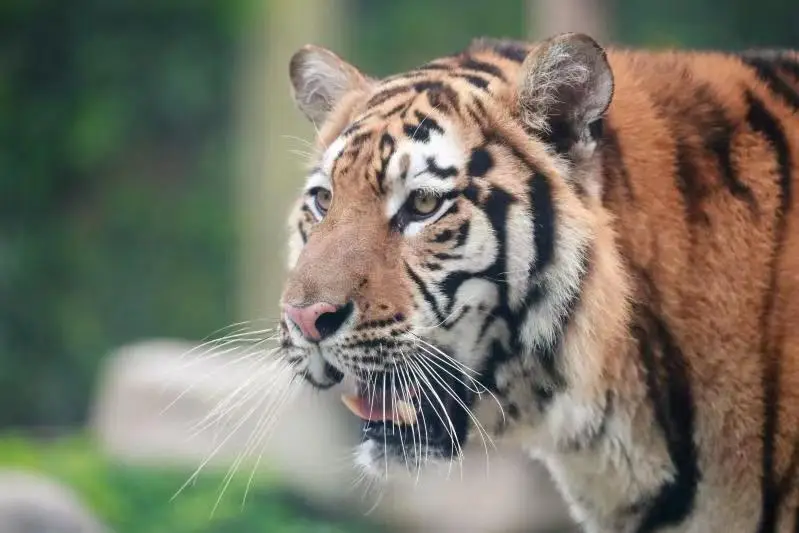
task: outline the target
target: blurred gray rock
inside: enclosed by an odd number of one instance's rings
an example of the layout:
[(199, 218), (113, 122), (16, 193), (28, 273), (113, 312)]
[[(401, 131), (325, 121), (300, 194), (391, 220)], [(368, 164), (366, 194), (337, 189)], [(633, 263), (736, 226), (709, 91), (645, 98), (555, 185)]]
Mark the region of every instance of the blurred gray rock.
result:
[(52, 480), (45, 477), (12, 470), (0, 470), (0, 533), (107, 533), (107, 529), (87, 510), (72, 491)]
[[(456, 469), (448, 479), (427, 471), (417, 478), (396, 481), (384, 490), (381, 497), (365, 490), (352, 466), (352, 449), (359, 434), (359, 424), (337, 400), (346, 383), (330, 391), (316, 392), (301, 384), (287, 395), (289, 377), (263, 357), (250, 355), (240, 350), (208, 352), (188, 343), (166, 340), (152, 340), (124, 347), (108, 358), (93, 409), (93, 428), (103, 449), (121, 461), (149, 464), (167, 463), (225, 472), (242, 454), (247, 456), (237, 470), (246, 477), (256, 465), (278, 473), (296, 490), (329, 506), (347, 505), (415, 531), (494, 533), (515, 531), (554, 532), (570, 524), (564, 506), (542, 466), (510, 453), (490, 456), (490, 475), (486, 475), (485, 452), (479, 444), (471, 446), (462, 472)], [(267, 414), (283, 399), (288, 401), (270, 418)], [(207, 418), (211, 412), (225, 413), (217, 420)], [(257, 436), (268, 434), (270, 438), (259, 441)], [(267, 432), (264, 425), (271, 420), (272, 425)]]

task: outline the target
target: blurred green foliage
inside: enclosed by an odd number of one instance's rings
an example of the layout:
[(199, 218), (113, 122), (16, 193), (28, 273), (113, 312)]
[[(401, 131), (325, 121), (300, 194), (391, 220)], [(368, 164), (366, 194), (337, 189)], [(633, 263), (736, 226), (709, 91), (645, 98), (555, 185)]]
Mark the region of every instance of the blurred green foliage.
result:
[(118, 344), (144, 336), (162, 335), (198, 338), (232, 321), (230, 162), (233, 71), (237, 32), (246, 9), (245, 1), (76, 0), (68, 2), (13, 0), (0, 3), (0, 179), (0, 406), (0, 425), (63, 424), (82, 420), (99, 358)]
[(274, 479), (267, 475), (259, 475), (249, 484), (249, 472), (241, 472), (234, 476), (228, 486), (224, 487), (224, 473), (206, 471), (176, 496), (177, 492), (192, 472), (178, 470), (121, 466), (103, 458), (86, 438), (76, 437), (48, 442), (34, 441), (18, 436), (7, 435), (0, 438), (0, 467), (47, 476), (74, 490), (82, 502), (103, 522), (117, 533), (218, 533), (267, 531), (273, 533), (363, 533), (377, 531), (376, 526), (351, 516), (335, 516), (312, 507), (281, 489)]
[(666, 2), (654, 0), (612, 0), (608, 3), (613, 7), (611, 17), (614, 41), (629, 45), (653, 47), (680, 47), (725, 50), (739, 50), (755, 47), (778, 48), (799, 48), (799, 3), (794, 0), (760, 0), (756, 2), (749, 0), (670, 0)]
[(475, 37), (488, 36), (521, 39), (525, 36), (524, 0), (506, 0), (490, 4), (482, 0), (459, 0), (456, 4), (449, 0), (404, 0), (400, 2), (381, 0), (356, 0), (353, 4), (356, 9), (357, 17), (355, 24), (350, 23), (353, 29), (353, 49), (345, 54), (347, 59), (372, 76), (385, 76), (423, 64), (438, 56), (451, 54), (460, 51)]

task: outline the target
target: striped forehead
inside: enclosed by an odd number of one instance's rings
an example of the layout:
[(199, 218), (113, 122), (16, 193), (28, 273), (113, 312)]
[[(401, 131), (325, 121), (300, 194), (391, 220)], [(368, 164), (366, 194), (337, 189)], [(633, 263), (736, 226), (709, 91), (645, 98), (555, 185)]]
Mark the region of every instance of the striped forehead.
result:
[[(375, 180), (370, 190), (376, 191), (385, 205), (384, 210), (388, 218), (392, 217), (405, 202), (409, 194), (417, 189), (437, 194), (443, 194), (454, 190), (456, 178), (464, 167), (466, 155), (457, 130), (445, 118), (421, 116), (413, 123), (404, 121), (395, 125), (385, 121), (369, 133), (360, 130), (353, 132), (347, 130), (334, 140), (323, 154), (320, 166), (321, 174), (331, 181), (336, 161), (346, 152), (356, 147), (359, 152), (368, 151), (378, 153), (380, 167), (376, 173), (367, 173), (361, 178)], [(370, 137), (364, 144), (364, 136)]]

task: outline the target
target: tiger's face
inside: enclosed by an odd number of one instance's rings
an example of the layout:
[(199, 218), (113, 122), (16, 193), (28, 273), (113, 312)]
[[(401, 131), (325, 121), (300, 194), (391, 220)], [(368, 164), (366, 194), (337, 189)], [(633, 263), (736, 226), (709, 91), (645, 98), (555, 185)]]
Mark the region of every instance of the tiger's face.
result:
[[(326, 390), (350, 375), (356, 385), (342, 400), (363, 422), (363, 440), (356, 461), (368, 470), (379, 473), (390, 460), (415, 469), (431, 459), (454, 459), (474, 433), (494, 432), (477, 414), (488, 400), (498, 405), (494, 412), (519, 412), (518, 401), (532, 404), (553, 393), (560, 378), (545, 359), (523, 357), (527, 353), (555, 351), (569, 308), (577, 299), (590, 245), (590, 215), (579, 196), (587, 193), (568, 184), (570, 172), (591, 169), (587, 161), (571, 166), (550, 145), (529, 133), (537, 120), (548, 120), (520, 102), (525, 86), (514, 83), (528, 69), (554, 68), (538, 64), (549, 56), (514, 45), (503, 53), (489, 47), (431, 63), (415, 71), (378, 82), (367, 78), (327, 50), (308, 47), (297, 53), (291, 61), (291, 77), (298, 106), (314, 123), (321, 124), (319, 156), (290, 217), (290, 270), (282, 298), (281, 344), (284, 354), (310, 385)], [(591, 144), (590, 129), (569, 118), (557, 126), (579, 158)], [(592, 41), (575, 40), (572, 47), (595, 63), (604, 57)], [(513, 392), (526, 372), (541, 373), (532, 392)], [(598, 116), (607, 106), (606, 100), (588, 111)]]

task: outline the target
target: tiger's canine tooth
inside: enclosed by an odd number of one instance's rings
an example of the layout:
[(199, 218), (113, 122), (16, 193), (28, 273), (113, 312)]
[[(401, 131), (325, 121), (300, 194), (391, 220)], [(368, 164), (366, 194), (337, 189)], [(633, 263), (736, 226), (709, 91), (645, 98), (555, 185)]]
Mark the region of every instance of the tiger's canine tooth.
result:
[(342, 394), (341, 399), (345, 406), (354, 414), (359, 417), (363, 417), (364, 416), (360, 409), (357, 395), (347, 394)]
[(394, 404), (394, 410), (399, 420), (407, 424), (415, 424), (417, 420), (417, 415), (416, 410), (412, 403), (405, 401), (396, 401)]

